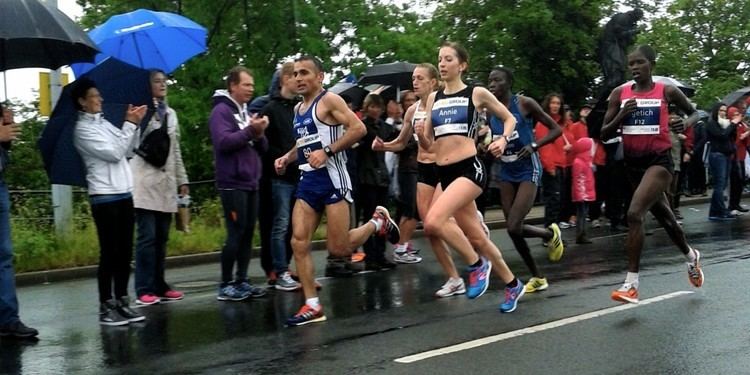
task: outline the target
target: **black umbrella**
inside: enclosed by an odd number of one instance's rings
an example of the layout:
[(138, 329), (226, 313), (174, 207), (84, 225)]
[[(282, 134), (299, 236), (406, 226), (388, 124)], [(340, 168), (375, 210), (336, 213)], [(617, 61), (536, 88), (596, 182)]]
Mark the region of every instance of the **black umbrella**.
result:
[[(38, 141), (38, 145), (51, 183), (65, 185), (86, 186), (84, 165), (73, 143), (73, 133), (78, 114), (74, 106), (71, 93), (77, 82), (77, 80), (65, 87)], [(98, 65), (84, 75), (95, 82), (104, 100), (103, 108), (104, 116), (110, 123), (119, 127), (123, 124), (128, 104), (138, 105), (151, 104), (152, 98), (150, 90), (149, 71), (135, 67), (113, 58), (109, 58)], [(150, 117), (151, 112), (145, 116), (144, 121)]]
[(361, 108), (362, 103), (365, 97), (369, 94), (368, 90), (356, 84), (345, 82), (339, 82), (334, 85), (327, 90), (342, 96), (348, 96), (351, 100), (354, 108)]
[(729, 106), (733, 105), (736, 102), (741, 98), (747, 95), (750, 95), (750, 86), (740, 89), (735, 91), (725, 96), (721, 103), (723, 103)]
[(375, 65), (370, 67), (360, 78), (358, 82), (361, 85), (378, 84), (394, 86), (397, 92), (403, 90), (412, 89), (412, 73), (417, 65), (407, 62), (394, 62), (392, 63)]
[(0, 71), (19, 68), (36, 67), (54, 69), (74, 62), (93, 61), (94, 57), (98, 51), (95, 44), (79, 26), (58, 9), (41, 0), (1, 0), (0, 6)]

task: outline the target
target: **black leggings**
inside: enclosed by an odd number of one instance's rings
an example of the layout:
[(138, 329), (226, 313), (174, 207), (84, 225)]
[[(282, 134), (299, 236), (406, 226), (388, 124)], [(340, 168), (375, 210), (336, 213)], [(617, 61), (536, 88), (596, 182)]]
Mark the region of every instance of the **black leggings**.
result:
[[(99, 299), (102, 303), (111, 299), (124, 297), (128, 295), (127, 290), (130, 272), (130, 266), (133, 250), (133, 241), (135, 217), (132, 197), (111, 202), (94, 204), (91, 205), (92, 215), (95, 221), (100, 248), (100, 258), (97, 274), (99, 294)], [(114, 283), (114, 296), (112, 294)]]

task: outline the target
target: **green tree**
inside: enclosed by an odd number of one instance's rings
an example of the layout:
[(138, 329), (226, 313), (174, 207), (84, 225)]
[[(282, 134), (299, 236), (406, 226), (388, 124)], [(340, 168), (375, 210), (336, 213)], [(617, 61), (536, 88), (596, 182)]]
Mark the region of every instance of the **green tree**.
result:
[(432, 26), (443, 38), (461, 43), (467, 48), (471, 57), (470, 71), (474, 71), (472, 78), (485, 82), (490, 69), (497, 64), (513, 68), (516, 77), (515, 90), (524, 92), (532, 97), (539, 98), (552, 91), (561, 92), (569, 103), (578, 104), (594, 93), (594, 79), (602, 74), (596, 59), (596, 47), (601, 28), (600, 20), (611, 13), (612, 0), (585, 1), (581, 0), (563, 1), (501, 0), (489, 1), (457, 0), (440, 4), (433, 18)]
[(676, 0), (666, 8), (666, 14), (653, 20), (651, 30), (639, 36), (639, 43), (650, 44), (659, 53), (656, 68), (656, 74), (671, 76), (696, 86), (696, 95), (694, 99), (700, 107), (706, 108), (729, 93), (750, 83), (750, 64), (748, 64), (748, 53), (750, 46), (750, 3), (743, 1), (720, 0)]

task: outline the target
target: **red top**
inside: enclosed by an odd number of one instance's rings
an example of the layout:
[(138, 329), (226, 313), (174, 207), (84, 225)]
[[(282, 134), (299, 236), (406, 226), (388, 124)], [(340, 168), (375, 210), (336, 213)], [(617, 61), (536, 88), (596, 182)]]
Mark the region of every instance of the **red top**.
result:
[[(569, 126), (561, 125), (563, 129), (563, 135), (557, 138), (553, 142), (541, 147), (538, 151), (542, 164), (543, 169), (548, 172), (553, 173), (556, 167), (561, 167), (570, 166), (570, 162), (567, 160), (564, 148), (567, 139), (569, 143), (573, 143), (575, 141), (573, 135), (569, 130)], [(539, 140), (546, 136), (549, 132), (549, 130), (545, 125), (538, 121), (534, 129), (535, 140)], [(558, 115), (550, 115), (559, 125), (560, 116)]]
[(741, 135), (747, 133), (750, 129), (744, 122), (740, 122), (737, 126), (736, 147), (736, 151), (735, 160), (744, 162), (747, 154), (747, 148), (750, 147), (750, 136), (746, 137), (745, 139), (741, 139)]
[(622, 123), (622, 133), (624, 156), (629, 157), (639, 157), (647, 155), (660, 154), (667, 152), (672, 148), (668, 124), (669, 116), (667, 106), (667, 101), (664, 94), (664, 84), (660, 82), (654, 82), (654, 88), (647, 92), (633, 92), (633, 84), (626, 84), (622, 86), (620, 101), (622, 106), (628, 99), (635, 98), (638, 102), (637, 111), (625, 117)]
[(572, 165), (571, 182), (571, 200), (574, 202), (590, 202), (596, 200), (595, 179), (592, 164), (593, 157), (592, 148), (594, 143), (592, 139), (587, 137), (583, 137), (574, 143), (570, 153), (574, 155), (574, 161)]

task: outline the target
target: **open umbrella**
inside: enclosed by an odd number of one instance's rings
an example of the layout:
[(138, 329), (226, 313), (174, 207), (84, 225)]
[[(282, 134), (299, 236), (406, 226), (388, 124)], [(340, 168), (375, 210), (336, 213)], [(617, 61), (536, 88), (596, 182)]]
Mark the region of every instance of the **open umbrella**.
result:
[[(64, 87), (60, 98), (38, 141), (38, 146), (42, 155), (43, 161), (51, 183), (65, 185), (86, 186), (85, 173), (85, 168), (81, 159), (73, 144), (73, 132), (78, 115), (77, 111), (74, 106), (71, 93), (78, 81), (74, 82)], [(123, 124), (128, 104), (138, 105), (151, 104), (152, 98), (150, 90), (149, 71), (141, 69), (111, 58), (102, 62), (84, 76), (94, 81), (104, 100), (103, 108), (104, 116), (109, 122), (118, 127)]]
[(171, 73), (182, 64), (194, 56), (206, 51), (206, 29), (200, 25), (187, 18), (173, 13), (152, 11), (143, 9), (139, 9), (132, 12), (114, 16), (88, 33), (91, 38), (105, 55), (111, 56), (135, 66), (147, 69), (161, 69), (167, 73)]
[(741, 98), (747, 95), (750, 95), (750, 86), (739, 89), (729, 94), (723, 98), (722, 103), (723, 103), (729, 106), (733, 105), (735, 103)]
[(43, 1), (35, 0), (2, 0), (0, 4), (0, 57), (0, 71), (20, 68), (35, 67), (55, 69), (61, 66), (80, 61), (92, 61), (98, 51), (94, 43), (83, 30), (62, 12)]
[(398, 94), (401, 90), (412, 89), (412, 73), (417, 65), (406, 62), (392, 62), (394, 63), (380, 64), (371, 66), (366, 71), (359, 79), (358, 83), (363, 86), (374, 83), (384, 85), (394, 86), (398, 100)]
[(329, 88), (328, 87), (328, 91), (335, 93), (342, 96), (346, 95), (351, 99), (353, 104), (355, 108), (361, 108), (362, 102), (369, 92), (368, 90), (358, 85), (353, 83), (343, 82), (339, 82)]

